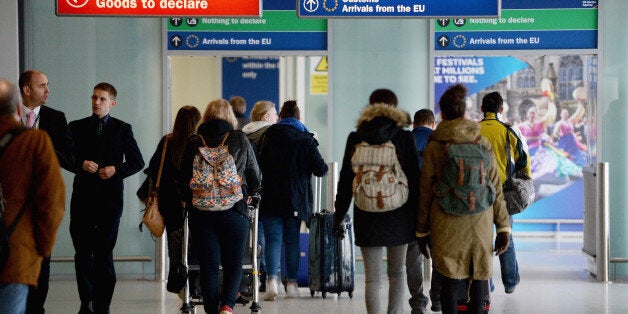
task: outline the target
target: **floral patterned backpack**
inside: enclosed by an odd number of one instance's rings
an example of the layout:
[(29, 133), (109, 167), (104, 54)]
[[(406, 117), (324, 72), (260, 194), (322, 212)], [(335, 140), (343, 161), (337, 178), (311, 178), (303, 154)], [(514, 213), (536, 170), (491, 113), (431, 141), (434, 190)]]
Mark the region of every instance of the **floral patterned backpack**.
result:
[(195, 157), (193, 163), (193, 173), (190, 183), (190, 187), (192, 191), (192, 204), (200, 210), (215, 211), (220, 211), (232, 208), (235, 203), (243, 199), (242, 187), (242, 180), (238, 173), (233, 156), (229, 153), (228, 146), (224, 144), (230, 134), (227, 132), (219, 146), (215, 147), (208, 147), (205, 142), (202, 136), (200, 136), (204, 146), (199, 147), (199, 152)]

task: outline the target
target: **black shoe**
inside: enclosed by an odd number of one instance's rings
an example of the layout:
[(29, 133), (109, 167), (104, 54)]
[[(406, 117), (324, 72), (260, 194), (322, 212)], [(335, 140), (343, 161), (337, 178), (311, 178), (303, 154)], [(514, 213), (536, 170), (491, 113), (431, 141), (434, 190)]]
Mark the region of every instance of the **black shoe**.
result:
[(110, 314), (109, 305), (103, 306), (102, 304), (98, 303), (94, 303), (94, 312), (92, 313), (99, 314)]
[(81, 302), (81, 306), (79, 311), (78, 314), (91, 314), (95, 313), (93, 307), (93, 302), (91, 301), (87, 302)]
[(259, 291), (262, 292), (266, 292), (266, 286), (267, 276), (265, 272), (260, 272), (259, 278), (260, 284)]
[(430, 310), (433, 312), (441, 312), (441, 305), (439, 304), (432, 304)]

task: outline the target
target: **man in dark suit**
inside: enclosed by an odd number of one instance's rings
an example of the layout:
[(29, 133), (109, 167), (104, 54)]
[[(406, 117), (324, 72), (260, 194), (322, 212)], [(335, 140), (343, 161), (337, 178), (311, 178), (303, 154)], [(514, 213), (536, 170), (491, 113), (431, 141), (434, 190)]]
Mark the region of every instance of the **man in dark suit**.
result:
[(116, 104), (117, 91), (110, 83), (99, 83), (94, 87), (91, 99), (93, 115), (70, 123), (69, 128), (76, 147), (75, 154), (77, 166), (71, 202), (70, 232), (75, 250), (75, 267), (81, 306), (79, 313), (108, 313), (116, 281), (113, 257), (123, 205), (123, 179), (136, 173), (144, 167), (144, 161), (133, 135), (131, 125), (109, 115), (110, 111)]
[[(23, 100), (21, 118), (22, 123), (27, 127), (36, 128), (46, 131), (52, 140), (55, 151), (61, 167), (69, 171), (74, 167), (74, 161), (72, 149), (73, 145), (69, 132), (66, 118), (64, 113), (60, 111), (49, 107), (45, 105), (50, 92), (48, 79), (44, 73), (36, 70), (28, 70), (21, 75), (19, 79), (19, 86), (21, 94)], [(47, 295), (50, 270), (50, 256), (43, 258), (37, 287), (31, 286), (29, 290), (26, 312), (28, 314), (37, 314), (45, 312), (44, 305)]]

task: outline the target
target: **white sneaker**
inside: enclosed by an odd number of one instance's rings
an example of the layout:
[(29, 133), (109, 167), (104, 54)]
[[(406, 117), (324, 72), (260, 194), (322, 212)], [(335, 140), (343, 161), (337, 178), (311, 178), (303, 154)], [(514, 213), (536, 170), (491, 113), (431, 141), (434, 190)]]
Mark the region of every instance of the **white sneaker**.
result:
[(287, 283), (286, 289), (287, 291), (287, 297), (290, 298), (297, 298), (300, 296), (297, 283)]
[(278, 295), (278, 284), (276, 279), (269, 279), (266, 284), (266, 293), (264, 299), (264, 300), (269, 301), (273, 301), (275, 300), (277, 295)]

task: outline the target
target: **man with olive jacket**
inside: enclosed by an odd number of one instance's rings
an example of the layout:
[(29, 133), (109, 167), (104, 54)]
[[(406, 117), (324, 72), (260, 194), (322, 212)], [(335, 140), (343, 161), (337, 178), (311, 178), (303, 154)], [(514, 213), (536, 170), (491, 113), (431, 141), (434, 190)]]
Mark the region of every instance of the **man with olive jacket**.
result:
[[(475, 214), (459, 216), (446, 213), (437, 200), (433, 187), (443, 173), (447, 158), (443, 158), (445, 146), (449, 143), (478, 143), (491, 151), (491, 143), (480, 135), (480, 124), (464, 118), (466, 106), (466, 88), (459, 84), (448, 88), (439, 101), (443, 121), (437, 127), (432, 134), (423, 155), (422, 174), (420, 184), (420, 204), (416, 234), (421, 252), (428, 258), (433, 257), (433, 267), (441, 276), (441, 304), (443, 313), (457, 313), (457, 300), (462, 299), (471, 300), (466, 304), (470, 313), (482, 313), (488, 296), (488, 281), (492, 275), (493, 255), (493, 226), (497, 228), (497, 237), (495, 241), (495, 250), (497, 255), (502, 254), (507, 248), (511, 231), (496, 164), (495, 157), (491, 154), (491, 161), (486, 168), (486, 176), (494, 186), (495, 198), (494, 204), (483, 211)], [(428, 251), (427, 246), (431, 246), (431, 255)]]

